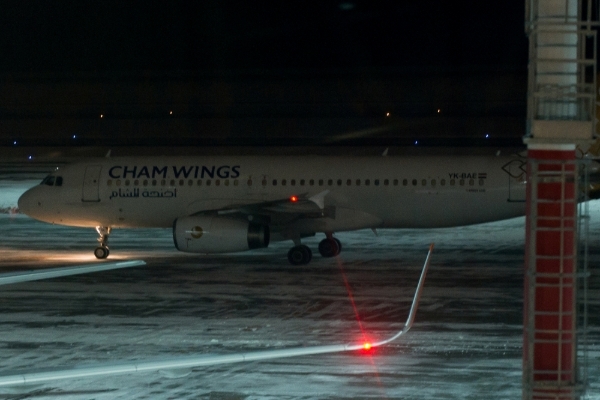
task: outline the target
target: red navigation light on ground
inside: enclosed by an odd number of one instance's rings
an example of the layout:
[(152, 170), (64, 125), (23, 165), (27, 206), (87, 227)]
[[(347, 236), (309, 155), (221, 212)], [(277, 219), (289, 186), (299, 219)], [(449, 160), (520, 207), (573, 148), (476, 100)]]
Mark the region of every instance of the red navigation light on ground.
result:
[(290, 201), (292, 202), (296, 202), (298, 201), (298, 197), (294, 195), (290, 197)]

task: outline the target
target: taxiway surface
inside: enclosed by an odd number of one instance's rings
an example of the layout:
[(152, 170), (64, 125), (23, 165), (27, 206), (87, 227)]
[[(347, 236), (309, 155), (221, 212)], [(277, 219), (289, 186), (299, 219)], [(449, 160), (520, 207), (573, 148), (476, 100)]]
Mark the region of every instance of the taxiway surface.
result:
[[(148, 266), (0, 287), (0, 376), (16, 370), (202, 354), (224, 354), (244, 351), (362, 341), (362, 331), (372, 339), (384, 338), (399, 330), (406, 318), (429, 243), (437, 243), (414, 328), (402, 339), (365, 355), (361, 352), (302, 357), (177, 371), (62, 381), (24, 388), (0, 388), (0, 399), (132, 399), (362, 399), (513, 399), (521, 396), (523, 217), (496, 223), (449, 229), (380, 231), (378, 237), (368, 230), (337, 235), (345, 247), (339, 257), (325, 260), (316, 255), (309, 266), (291, 267), (286, 260), (289, 243), (277, 243), (265, 250), (218, 256), (190, 255), (175, 251), (169, 229), (115, 230), (110, 238), (111, 260), (144, 259)], [(0, 272), (97, 262), (92, 254), (96, 236), (94, 229), (75, 229), (42, 224), (22, 215), (0, 214)], [(600, 248), (600, 205), (592, 202), (590, 305), (587, 399), (600, 398), (600, 282), (598, 275)], [(315, 251), (320, 236), (306, 241)]]

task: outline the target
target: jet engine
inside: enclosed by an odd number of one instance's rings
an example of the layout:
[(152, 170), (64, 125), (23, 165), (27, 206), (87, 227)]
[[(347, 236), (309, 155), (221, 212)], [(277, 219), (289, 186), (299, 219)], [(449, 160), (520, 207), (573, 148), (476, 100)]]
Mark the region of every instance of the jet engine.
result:
[(175, 246), (179, 251), (197, 253), (213, 253), (236, 252), (268, 247), (270, 237), (270, 231), (267, 225), (237, 219), (214, 216), (191, 216), (175, 219), (173, 227), (173, 235)]

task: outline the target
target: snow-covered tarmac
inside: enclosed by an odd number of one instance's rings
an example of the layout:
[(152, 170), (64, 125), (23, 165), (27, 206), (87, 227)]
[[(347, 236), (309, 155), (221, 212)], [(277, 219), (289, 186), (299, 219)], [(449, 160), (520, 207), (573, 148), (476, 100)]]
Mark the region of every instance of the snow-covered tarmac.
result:
[[(0, 376), (16, 370), (200, 354), (223, 354), (253, 350), (362, 341), (361, 329), (374, 339), (383, 338), (400, 329), (406, 317), (429, 243), (437, 244), (414, 327), (404, 338), (369, 354), (351, 353), (302, 357), (163, 373), (153, 373), (64, 381), (17, 389), (0, 389), (0, 398), (71, 399), (354, 399), (358, 398), (419, 399), (512, 399), (521, 397), (523, 217), (496, 223), (449, 229), (415, 230), (382, 230), (377, 238), (370, 230), (338, 234), (345, 248), (336, 259), (323, 259), (316, 254), (309, 266), (291, 267), (286, 260), (289, 243), (277, 243), (262, 251), (214, 256), (192, 255), (175, 251), (170, 230), (115, 230), (110, 238), (111, 260), (144, 259), (149, 265), (131, 269), (55, 279), (0, 287)], [(95, 230), (60, 227), (37, 222), (22, 215), (0, 214), (0, 272), (97, 262), (92, 254), (96, 237)], [(587, 399), (600, 399), (600, 280), (597, 267), (600, 260), (600, 204), (591, 204), (590, 267), (590, 323), (588, 365), (589, 386)], [(13, 185), (3, 182), (2, 193), (19, 194), (29, 183), (18, 182)], [(315, 252), (319, 237), (305, 241)]]

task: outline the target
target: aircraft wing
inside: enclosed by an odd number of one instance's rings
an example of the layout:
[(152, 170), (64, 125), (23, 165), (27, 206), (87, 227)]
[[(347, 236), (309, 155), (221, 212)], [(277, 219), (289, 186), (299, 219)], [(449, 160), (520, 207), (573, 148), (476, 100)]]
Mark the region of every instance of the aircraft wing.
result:
[(79, 366), (41, 371), (19, 372), (4, 376), (0, 376), (0, 386), (10, 386), (40, 383), (63, 379), (72, 379), (97, 376), (118, 375), (139, 372), (146, 372), (173, 369), (177, 370), (224, 364), (244, 362), (268, 360), (289, 357), (361, 350), (368, 350), (374, 347), (385, 345), (405, 334), (412, 326), (418, 306), (433, 249), (433, 244), (431, 244), (423, 267), (407, 320), (403, 328), (393, 336), (375, 343), (335, 344), (322, 346), (300, 347), (272, 350), (238, 353), (222, 355), (204, 355), (156, 360), (152, 361), (102, 365)]
[(325, 196), (329, 193), (329, 189), (312, 196), (305, 194), (295, 195), (285, 198), (275, 200), (241, 204), (228, 206), (223, 208), (203, 210), (190, 214), (193, 215), (199, 215), (211, 213), (215, 213), (219, 215), (238, 214), (248, 215), (283, 216), (290, 218), (295, 216), (318, 217), (325, 216), (326, 211), (325, 206)]
[(30, 271), (7, 273), (0, 274), (0, 285), (4, 285), (37, 280), (49, 279), (59, 277), (97, 272), (138, 266), (147, 264), (141, 260), (133, 260), (129, 261), (104, 263), (97, 263), (61, 268), (52, 268)]

